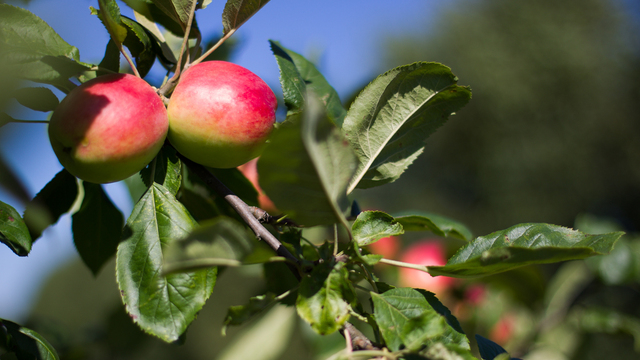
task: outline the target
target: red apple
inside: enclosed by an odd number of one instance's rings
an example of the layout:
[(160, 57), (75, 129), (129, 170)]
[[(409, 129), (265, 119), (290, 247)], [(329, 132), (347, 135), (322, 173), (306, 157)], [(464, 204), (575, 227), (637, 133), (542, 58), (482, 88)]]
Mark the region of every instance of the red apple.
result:
[(170, 126), (168, 136), (170, 142), (180, 153), (195, 162), (214, 168), (231, 168), (239, 166), (260, 155), (264, 145), (274, 125), (277, 101), (273, 92), (265, 82), (256, 75), (243, 67), (232, 63), (221, 61), (210, 61), (197, 64), (185, 71), (171, 96), (168, 112)]
[(393, 259), (396, 255), (399, 249), (400, 245), (398, 237), (394, 236), (388, 236), (380, 239), (376, 242), (369, 245), (367, 247), (372, 253), (379, 254), (388, 259)]
[(110, 74), (90, 80), (71, 91), (63, 100), (54, 112), (49, 123), (48, 132), (52, 147), (61, 164), (73, 175), (86, 181), (96, 183), (108, 183), (123, 180), (144, 168), (156, 155), (164, 143), (168, 129), (168, 121), (166, 109), (161, 99), (147, 82), (131, 74)]
[[(413, 244), (407, 248), (401, 257), (401, 261), (414, 264), (427, 266), (438, 265), (438, 266), (446, 264), (445, 250), (442, 244), (437, 240), (424, 240)], [(429, 273), (413, 269), (400, 267), (399, 270), (399, 279), (402, 286), (425, 289), (434, 293), (440, 294), (451, 287), (456, 279), (442, 276), (433, 277)]]
[(264, 192), (261, 188), (259, 184), (259, 178), (257, 170), (257, 164), (258, 158), (255, 158), (244, 164), (238, 167), (238, 169), (252, 184), (258, 193), (258, 197), (259, 207), (264, 210), (268, 212), (272, 212), (277, 211), (275, 204), (271, 200)]

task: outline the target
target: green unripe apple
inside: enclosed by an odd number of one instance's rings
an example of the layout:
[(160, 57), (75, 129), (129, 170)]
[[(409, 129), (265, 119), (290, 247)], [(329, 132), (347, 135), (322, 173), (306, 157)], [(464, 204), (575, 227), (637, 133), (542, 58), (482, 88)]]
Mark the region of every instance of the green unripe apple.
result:
[(239, 166), (260, 155), (266, 141), (273, 127), (277, 105), (276, 97), (268, 85), (259, 77), (245, 68), (235, 64), (223, 61), (208, 61), (191, 66), (182, 76), (172, 95), (168, 106), (169, 126), (168, 140), (181, 154), (197, 163), (214, 168), (231, 168)]
[(110, 74), (87, 81), (70, 92), (62, 101), (54, 112), (49, 123), (48, 133), (52, 147), (61, 164), (73, 175), (88, 182), (99, 183), (108, 183), (123, 180), (144, 168), (156, 155), (164, 143), (168, 129), (168, 121), (166, 109), (161, 99), (147, 82), (130, 74)]

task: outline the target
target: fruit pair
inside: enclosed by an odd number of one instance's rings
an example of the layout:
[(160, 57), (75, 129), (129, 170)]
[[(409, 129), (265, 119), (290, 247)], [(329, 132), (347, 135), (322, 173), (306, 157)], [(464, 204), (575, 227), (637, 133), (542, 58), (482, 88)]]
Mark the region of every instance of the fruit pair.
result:
[(243, 67), (223, 61), (211, 61), (195, 65), (184, 72), (172, 96), (167, 110), (153, 88), (143, 80), (128, 74), (112, 74), (99, 77), (82, 84), (69, 93), (54, 112), (49, 124), (49, 136), (52, 147), (61, 164), (72, 174), (86, 181), (97, 183), (107, 183), (122, 180), (138, 172), (154, 158), (162, 146), (167, 136), (172, 145), (183, 155), (196, 162), (210, 167), (227, 168), (236, 167), (258, 156), (275, 122), (276, 99), (273, 92), (263, 80)]

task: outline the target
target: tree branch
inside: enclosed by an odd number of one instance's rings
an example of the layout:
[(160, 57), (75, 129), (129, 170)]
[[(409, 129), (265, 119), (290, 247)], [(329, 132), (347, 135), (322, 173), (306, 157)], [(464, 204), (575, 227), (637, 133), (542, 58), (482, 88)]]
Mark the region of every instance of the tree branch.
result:
[(299, 260), (288, 251), (273, 234), (266, 229), (255, 216), (250, 207), (242, 200), (230, 190), (203, 166), (192, 161), (179, 154), (179, 156), (189, 169), (202, 179), (207, 185), (226, 200), (242, 218), (252, 230), (258, 239), (263, 240), (275, 251), (278, 256), (281, 256), (290, 261), (286, 262), (297, 279), (300, 280), (301, 276), (298, 268), (292, 264), (299, 265)]

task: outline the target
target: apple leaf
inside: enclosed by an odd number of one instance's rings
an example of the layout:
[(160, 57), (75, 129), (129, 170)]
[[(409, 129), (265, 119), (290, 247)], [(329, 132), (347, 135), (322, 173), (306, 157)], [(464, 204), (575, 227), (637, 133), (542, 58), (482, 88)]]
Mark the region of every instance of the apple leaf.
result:
[(92, 7), (90, 7), (92, 15), (96, 15), (98, 16), (109, 33), (111, 38), (119, 48), (124, 42), (127, 35), (127, 30), (122, 21), (119, 7), (115, 0), (98, 0), (99, 11)]
[(579, 231), (555, 225), (530, 223), (517, 225), (485, 236), (478, 237), (463, 247), (449, 260), (445, 266), (428, 266), (428, 271), (432, 276), (441, 275), (455, 277), (469, 277), (489, 275), (510, 270), (519, 267), (532, 264), (540, 264), (580, 259), (596, 255), (609, 254), (617, 240), (624, 234), (619, 232), (597, 235), (585, 234)]
[(377, 242), (381, 238), (390, 236), (399, 235), (404, 233), (403, 226), (390, 215), (380, 211), (364, 211), (359, 214), (352, 226), (352, 234), (354, 239), (360, 247)]
[(349, 274), (343, 262), (326, 261), (314, 267), (311, 273), (303, 278), (300, 284), (296, 305), (297, 311), (301, 318), (308, 322), (313, 330), (322, 335), (328, 335), (340, 329), (349, 318), (350, 304), (355, 300), (355, 292), (349, 280)]
[(79, 62), (79, 52), (77, 48), (68, 44), (43, 20), (27, 10), (5, 4), (0, 4), (0, 57), (0, 62), (7, 72), (17, 77), (41, 83), (50, 84), (66, 88), (70, 86), (67, 82), (69, 78), (89, 69), (88, 65)]
[[(172, 19), (178, 23), (183, 29), (183, 34), (189, 19), (193, 2), (194, 0), (152, 0), (153, 4), (154, 4), (167, 15)], [(200, 7), (196, 6), (196, 10)], [(195, 24), (195, 18), (194, 21)]]
[[(504, 354), (508, 355), (506, 350), (496, 343), (488, 339), (476, 334), (475, 336), (478, 346), (479, 351), (482, 358), (486, 360), (491, 360), (496, 359), (499, 355)], [(506, 359), (520, 360), (516, 358), (511, 358), (510, 356), (506, 356)]]
[(56, 351), (48, 341), (38, 333), (30, 329), (5, 319), (0, 318), (0, 334), (8, 334), (6, 348), (10, 353), (14, 353), (18, 359), (54, 360), (60, 359)]
[(106, 262), (115, 254), (121, 238), (124, 221), (123, 215), (115, 206), (104, 191), (101, 185), (87, 182), (83, 182), (84, 198), (79, 210), (72, 217), (72, 227), (74, 243), (82, 260), (95, 276)]
[(243, 173), (236, 168), (227, 169), (209, 168), (207, 169), (235, 194), (245, 202), (248, 206), (259, 206), (258, 193), (251, 181), (244, 176)]
[(8, 124), (15, 121), (15, 119), (4, 112), (0, 112), (0, 128), (7, 124)]
[[(305, 87), (311, 90), (322, 102), (326, 109), (327, 115), (332, 122), (341, 127), (346, 115), (346, 111), (343, 106), (337, 93), (318, 70), (314, 64), (299, 54), (284, 47), (276, 41), (270, 40), (272, 50), (276, 56), (277, 61), (281, 71), (281, 80), (284, 93), (286, 86), (285, 104), (287, 101), (287, 95), (294, 94), (293, 98), (304, 100)], [(287, 82), (292, 83), (295, 86), (289, 86)], [(299, 104), (297, 107), (302, 108)], [(295, 68), (295, 73), (292, 69)]]
[(359, 160), (358, 169), (348, 188), (348, 194), (356, 188), (369, 188), (395, 181), (417, 157), (422, 152), (427, 138), (447, 120), (448, 116), (463, 107), (471, 98), (470, 88), (457, 86), (457, 79), (446, 66), (437, 63), (420, 62), (393, 69), (381, 75), (368, 85), (357, 97), (351, 106), (344, 121), (343, 130)]
[[(109, 39), (105, 50), (105, 54), (102, 60), (98, 66), (102, 69), (106, 69), (116, 73), (119, 72), (120, 66), (120, 51), (117, 46), (113, 39)], [(97, 71), (97, 75), (103, 75), (109, 72), (103, 71)]]
[(155, 159), (140, 172), (141, 179), (147, 187), (151, 186), (153, 182), (163, 185), (168, 190), (175, 196), (178, 192), (181, 186), (182, 180), (182, 163), (178, 157), (176, 151), (173, 147), (165, 145), (161, 149)]
[(147, 17), (134, 10), (134, 15), (136, 20), (141, 26), (145, 28), (150, 35), (154, 40), (153, 44), (157, 44), (160, 49), (155, 49), (156, 55), (158, 55), (161, 61), (166, 64), (174, 64), (178, 62), (173, 51), (169, 46), (166, 41), (163, 34), (160, 30), (156, 22), (152, 21)]
[(419, 346), (439, 342), (460, 346), (469, 349), (468, 340), (464, 334), (459, 332), (447, 323), (447, 318), (434, 309), (421, 293), (414, 289), (408, 288), (393, 288), (381, 294), (371, 293), (376, 321), (387, 346), (393, 351), (397, 351), (404, 346), (416, 350)]
[(42, 87), (27, 87), (25, 88), (16, 89), (13, 93), (14, 98), (22, 105), (33, 110), (45, 112), (52, 111), (59, 105), (59, 101), (55, 94), (50, 89)]
[[(139, 23), (143, 23), (138, 15), (147, 19), (147, 24), (142, 24), (149, 30), (148, 24), (153, 23), (157, 23), (173, 34), (179, 37), (183, 37), (189, 15), (188, 12), (181, 17), (176, 10), (176, 6), (172, 0), (123, 0), (123, 2), (133, 9)], [(182, 9), (190, 9), (192, 2), (191, 0), (176, 0), (177, 8)], [(189, 36), (191, 38), (195, 38), (201, 35), (196, 22), (194, 18)], [(176, 61), (174, 56), (174, 63)]]
[(124, 45), (129, 49), (136, 62), (136, 67), (139, 72), (141, 77), (145, 77), (155, 62), (156, 56), (154, 44), (155, 39), (153, 39), (151, 34), (141, 25), (137, 22), (123, 15), (120, 19), (127, 29), (127, 35), (124, 41)]
[(174, 242), (168, 245), (165, 251), (163, 273), (166, 274), (189, 271), (218, 266), (237, 266), (242, 265), (242, 260), (252, 251), (254, 236), (244, 227), (234, 220), (220, 215), (215, 219), (206, 221), (199, 227), (194, 230), (185, 238)]
[(24, 213), (24, 219), (29, 229), (33, 242), (41, 236), (43, 231), (49, 226), (56, 223), (61, 216), (69, 211), (76, 200), (78, 196), (78, 184), (76, 178), (65, 169), (63, 169), (42, 189), (26, 206)]
[(136, 204), (126, 224), (122, 241), (118, 247), (116, 259), (117, 280), (127, 312), (144, 331), (168, 342), (176, 341), (193, 320), (211, 294), (216, 280), (217, 269), (215, 268), (186, 273), (171, 274), (166, 277), (162, 275), (163, 255), (164, 248), (172, 242), (185, 237), (195, 228), (196, 223), (186, 210), (164, 186), (154, 183)]
[(463, 224), (454, 220), (435, 214), (422, 213), (420, 214), (416, 214), (396, 216), (396, 221), (402, 225), (405, 231), (430, 231), (438, 236), (447, 237), (452, 237), (467, 241), (471, 240), (472, 234), (470, 230)]
[(230, 325), (241, 325), (266, 309), (274, 303), (275, 295), (271, 293), (267, 293), (267, 294), (254, 297), (251, 297), (248, 304), (244, 305), (232, 306), (228, 309), (222, 328), (222, 334), (226, 336), (226, 328)]
[[(442, 360), (478, 360), (471, 352), (468, 348), (463, 347), (452, 344), (436, 343), (419, 353), (422, 356), (417, 359)], [(412, 356), (407, 358), (406, 360), (413, 360)]]
[(293, 60), (283, 47), (282, 47), (276, 42), (270, 41), (272, 51), (276, 59), (280, 73), (280, 81), (283, 92), (284, 102), (288, 110), (287, 115), (289, 116), (300, 112), (303, 110), (305, 102), (305, 96), (307, 93), (306, 84), (299, 72)]
[(1, 201), (0, 202), (0, 242), (6, 245), (15, 253), (20, 256), (25, 256), (29, 254), (32, 246), (32, 239), (29, 233), (29, 231), (24, 221), (13, 207)]
[(236, 30), (263, 7), (270, 0), (227, 0), (222, 16), (223, 29), (223, 33), (226, 34), (232, 30)]
[(295, 120), (278, 128), (273, 134), (267, 147), (257, 163), (262, 188), (280, 210), (284, 212), (300, 224), (309, 226), (338, 223), (346, 224), (345, 213), (350, 204), (346, 196), (346, 188), (355, 168), (356, 159), (340, 131), (326, 116), (318, 101), (310, 97), (305, 110), (302, 114), (294, 116)]

